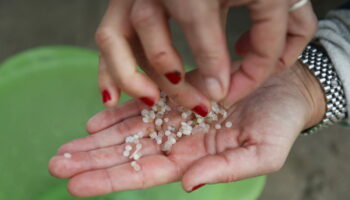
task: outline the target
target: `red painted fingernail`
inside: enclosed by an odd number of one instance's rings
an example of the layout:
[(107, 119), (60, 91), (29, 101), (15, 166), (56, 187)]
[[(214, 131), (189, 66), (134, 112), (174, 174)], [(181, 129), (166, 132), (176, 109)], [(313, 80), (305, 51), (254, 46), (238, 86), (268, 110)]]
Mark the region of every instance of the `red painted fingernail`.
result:
[(107, 91), (109, 90), (103, 90), (102, 93), (102, 97), (103, 103), (105, 103), (111, 100), (111, 96), (109, 92)]
[(154, 100), (150, 99), (152, 98), (144, 97), (140, 97), (142, 98), (138, 98), (145, 103), (145, 104), (149, 106), (153, 106), (154, 104)]
[(198, 105), (196, 106), (191, 110), (202, 116), (203, 117), (207, 116), (208, 112), (208, 110), (206, 106), (202, 105)]
[(200, 188), (205, 185), (207, 184), (200, 184), (198, 185), (193, 187), (191, 191), (192, 192)]
[(177, 71), (173, 71), (175, 72), (170, 72), (165, 74), (166, 78), (172, 83), (174, 84), (178, 84), (181, 80), (181, 73)]

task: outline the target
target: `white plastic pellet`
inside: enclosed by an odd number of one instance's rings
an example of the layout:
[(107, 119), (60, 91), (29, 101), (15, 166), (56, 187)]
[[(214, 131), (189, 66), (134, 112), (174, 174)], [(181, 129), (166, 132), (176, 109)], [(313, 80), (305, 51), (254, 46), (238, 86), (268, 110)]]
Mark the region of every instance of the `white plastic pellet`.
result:
[(164, 122), (166, 123), (169, 122), (169, 118), (164, 118)]
[(197, 118), (197, 122), (198, 124), (203, 123), (204, 119), (202, 118)]
[(137, 134), (139, 137), (140, 138), (144, 137), (144, 132), (143, 131), (139, 131)]
[(134, 170), (136, 171), (140, 171), (141, 169), (141, 168), (138, 164), (134, 166)]
[(153, 107), (152, 105), (152, 110), (155, 111), (157, 111), (158, 108), (155, 104)]
[(136, 149), (139, 150), (142, 148), (142, 144), (141, 143), (137, 143), (139, 144), (136, 144)]
[(162, 150), (165, 151), (170, 151), (172, 146), (173, 145), (169, 142), (167, 142), (163, 145)]
[(155, 122), (156, 127), (157, 126), (161, 126), (163, 122), (163, 120), (159, 118), (157, 118)]
[(157, 144), (162, 144), (162, 139), (159, 137), (157, 137), (156, 140)]
[(145, 116), (150, 113), (149, 112), (147, 109), (143, 109), (141, 112), (142, 117), (143, 116)]
[(167, 130), (165, 132), (165, 136), (170, 136), (172, 134), (171, 131)]
[(135, 171), (140, 171), (141, 169), (140, 165), (135, 161), (133, 161), (132, 160), (131, 165)]
[(168, 140), (169, 143), (171, 144), (175, 144), (176, 143), (176, 139), (174, 137), (170, 137)]
[(150, 122), (148, 118), (147, 117), (143, 117), (142, 120), (144, 123), (149, 123)]
[(221, 125), (219, 124), (215, 124), (215, 129), (221, 129)]
[(150, 111), (149, 114), (149, 118), (154, 119), (155, 117), (155, 112), (154, 111)]
[(134, 141), (134, 138), (131, 136), (127, 136), (129, 137), (126, 137), (125, 141), (126, 143), (130, 143)]
[(125, 157), (128, 157), (130, 155), (130, 151), (125, 150), (123, 153), (124, 158)]
[(154, 139), (157, 137), (157, 133), (156, 132), (152, 132), (150, 135), (151, 138)]
[(72, 154), (68, 153), (64, 153), (64, 157), (67, 158), (71, 158), (72, 156)]
[(134, 154), (133, 157), (134, 160), (138, 160), (141, 156), (138, 154)]
[(187, 129), (186, 129), (182, 131), (184, 135), (189, 135), (193, 132), (191, 130)]
[(231, 128), (233, 124), (232, 123), (231, 121), (227, 121), (225, 124), (226, 129), (227, 128)]
[(182, 137), (182, 132), (179, 131), (178, 133), (177, 131), (177, 135), (176, 133), (177, 137)]
[(132, 149), (131, 145), (126, 145), (125, 148), (126, 151), (130, 151)]
[(186, 112), (182, 112), (181, 116), (183, 119), (187, 119), (188, 116)]

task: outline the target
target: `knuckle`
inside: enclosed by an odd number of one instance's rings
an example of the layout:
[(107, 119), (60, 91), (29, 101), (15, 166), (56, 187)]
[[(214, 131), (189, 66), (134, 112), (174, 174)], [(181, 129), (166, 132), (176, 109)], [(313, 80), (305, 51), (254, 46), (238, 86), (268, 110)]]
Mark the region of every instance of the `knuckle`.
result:
[(149, 59), (151, 64), (155, 66), (164, 66), (170, 63), (169, 60), (170, 59), (169, 52), (163, 51), (154, 51), (156, 52), (151, 52), (149, 55)]
[(199, 19), (198, 13), (193, 13), (193, 15), (189, 15), (188, 13), (183, 10), (179, 10), (175, 15), (177, 21), (183, 26), (187, 28), (197, 24), (199, 21), (198, 17)]
[(310, 27), (309, 31), (310, 30), (308, 35), (311, 37), (312, 36), (315, 34), (318, 28), (318, 21), (315, 15), (314, 14), (311, 20), (312, 22), (310, 23)]
[(305, 17), (302, 19), (304, 20), (298, 23), (299, 27), (298, 29), (298, 33), (308, 41), (316, 32), (318, 27), (318, 21), (316, 16), (314, 13), (310, 13), (307, 18)]
[(101, 27), (99, 28), (98, 28), (95, 34), (95, 40), (97, 45), (101, 48), (105, 48), (112, 40), (114, 35), (112, 30), (109, 28)]
[(130, 16), (131, 20), (131, 22), (135, 27), (146, 26), (150, 25), (155, 17), (156, 15), (156, 13), (154, 9), (149, 6), (145, 5), (141, 5), (143, 6), (136, 6), (136, 7), (132, 9)]
[(219, 67), (223, 66), (227, 63), (225, 59), (221, 54), (220, 56), (217, 52), (203, 51), (199, 51), (197, 55), (196, 54), (197, 59), (196, 57), (199, 66), (212, 66), (216, 68)]

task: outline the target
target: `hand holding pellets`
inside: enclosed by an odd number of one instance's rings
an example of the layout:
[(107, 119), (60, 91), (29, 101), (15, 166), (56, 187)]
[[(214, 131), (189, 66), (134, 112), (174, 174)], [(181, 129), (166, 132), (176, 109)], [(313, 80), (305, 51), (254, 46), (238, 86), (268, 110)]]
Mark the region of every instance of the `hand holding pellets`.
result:
[[(181, 121), (177, 127), (165, 124), (170, 120), (165, 115), (173, 109), (168, 105), (171, 100), (163, 93), (161, 93), (161, 97), (157, 104), (148, 109), (143, 109), (141, 113), (143, 122), (146, 123), (154, 123), (154, 128), (150, 127), (146, 129), (147, 133), (141, 132), (136, 133), (132, 136), (128, 136), (125, 140), (126, 146), (123, 155), (132, 159), (131, 165), (135, 171), (139, 171), (141, 169), (136, 161), (142, 157), (139, 152), (143, 145), (138, 141), (146, 135), (149, 135), (158, 145), (162, 145), (161, 147), (162, 151), (167, 152), (171, 151), (171, 147), (182, 137), (191, 135), (195, 133), (194, 129), (199, 129), (201, 133), (207, 133), (215, 122), (215, 129), (221, 129), (221, 124), (227, 117), (227, 111), (218, 104), (213, 102), (211, 111), (205, 118), (195, 113), (180, 106), (176, 108), (178, 116), (181, 116)], [(232, 127), (232, 121), (225, 121), (225, 127), (230, 128)], [(130, 151), (134, 151), (130, 157)]]

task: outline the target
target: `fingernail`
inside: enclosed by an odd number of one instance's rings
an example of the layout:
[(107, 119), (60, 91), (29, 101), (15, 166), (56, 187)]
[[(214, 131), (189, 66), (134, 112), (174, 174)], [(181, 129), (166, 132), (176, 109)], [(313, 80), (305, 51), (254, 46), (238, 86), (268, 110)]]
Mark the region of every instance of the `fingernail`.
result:
[(221, 100), (223, 94), (221, 85), (219, 81), (215, 78), (211, 77), (207, 77), (205, 80), (206, 87), (210, 96), (213, 100)]
[(191, 110), (197, 113), (198, 114), (203, 117), (207, 116), (208, 112), (208, 110), (206, 106), (202, 105), (198, 105), (196, 106)]
[(111, 100), (111, 96), (109, 92), (107, 91), (109, 90), (103, 90), (102, 93), (102, 97), (103, 103), (105, 103)]
[(200, 184), (198, 185), (193, 187), (191, 191), (192, 192), (200, 188), (205, 185), (207, 184)]
[(181, 73), (177, 71), (173, 71), (175, 72), (170, 72), (165, 74), (166, 78), (172, 83), (174, 84), (178, 84), (181, 80)]
[(138, 98), (145, 103), (145, 104), (149, 106), (153, 106), (154, 104), (154, 100), (150, 99), (152, 98), (146, 97), (140, 97), (142, 98)]

